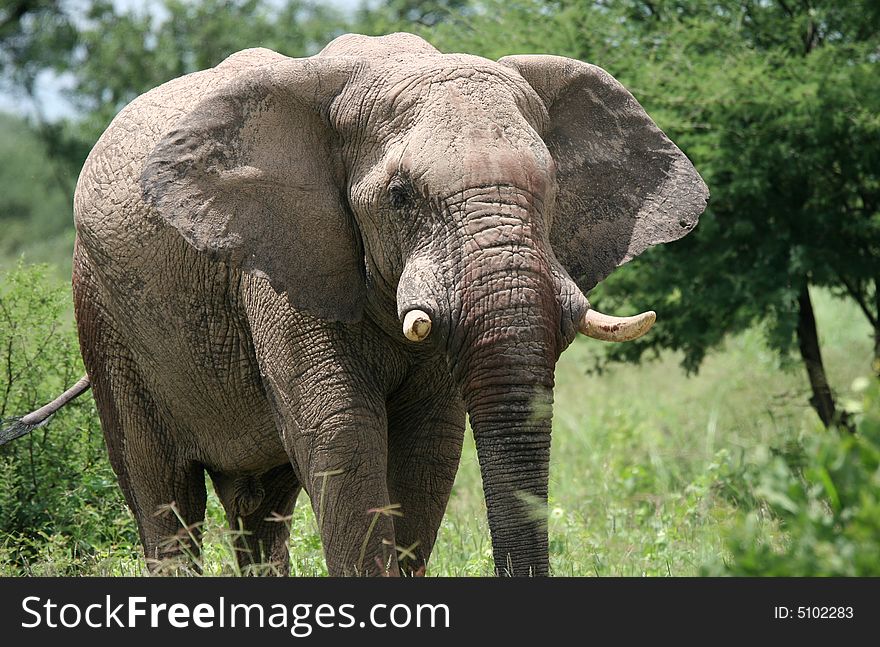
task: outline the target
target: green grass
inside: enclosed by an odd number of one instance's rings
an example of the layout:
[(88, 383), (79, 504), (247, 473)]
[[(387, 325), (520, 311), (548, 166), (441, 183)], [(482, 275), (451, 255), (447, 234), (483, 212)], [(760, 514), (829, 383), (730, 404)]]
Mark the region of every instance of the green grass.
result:
[[(815, 433), (817, 419), (807, 403), (808, 386), (799, 362), (781, 370), (777, 357), (764, 346), (761, 330), (754, 330), (730, 340), (724, 349), (711, 355), (697, 376), (686, 377), (673, 354), (642, 366), (617, 365), (599, 375), (586, 373), (603, 343), (579, 338), (558, 364), (548, 521), (553, 574), (567, 576), (689, 576), (699, 574), (703, 566), (724, 557), (726, 534), (742, 503), (755, 503), (739, 474), (763, 451), (785, 444), (801, 433)], [(438, 576), (491, 575), (491, 548), (476, 455), (468, 434), (460, 469), (427, 574)], [(118, 495), (113, 495), (119, 529), (104, 534), (111, 539), (82, 549), (82, 539), (62, 533), (34, 537), (24, 572), (35, 575), (144, 575), (143, 563), (132, 537), (133, 520)], [(854, 378), (868, 374), (871, 343), (868, 327), (854, 305), (818, 291), (814, 295), (829, 377), (845, 401)], [(326, 574), (313, 514), (303, 493), (294, 512), (291, 545), (292, 575)], [(207, 575), (237, 575), (224, 515), (212, 492), (205, 527), (204, 566)], [(28, 543), (8, 541), (0, 551), (0, 576), (22, 573), (14, 558)], [(768, 521), (761, 530), (761, 538), (772, 544), (782, 540), (774, 523)]]
[[(809, 387), (799, 363), (783, 371), (758, 330), (731, 339), (724, 349), (710, 356), (697, 376), (686, 377), (673, 354), (642, 366), (616, 365), (602, 375), (586, 375), (595, 353), (601, 352), (601, 342), (581, 338), (563, 355), (557, 369), (550, 490), (549, 524), (552, 568), (555, 575), (697, 575), (702, 565), (723, 551), (726, 527), (735, 519), (737, 502), (749, 493), (731, 491), (737, 482), (735, 471), (768, 446), (783, 444), (806, 429), (812, 433), (818, 420), (808, 404)], [(431, 565), (432, 574), (451, 575), (485, 574), (491, 571), (490, 546), (475, 451), (469, 438)], [(846, 395), (855, 377), (868, 374), (871, 351), (870, 329), (853, 304), (815, 293), (817, 315), (830, 381)], [(773, 528), (768, 524), (768, 539), (773, 540)]]

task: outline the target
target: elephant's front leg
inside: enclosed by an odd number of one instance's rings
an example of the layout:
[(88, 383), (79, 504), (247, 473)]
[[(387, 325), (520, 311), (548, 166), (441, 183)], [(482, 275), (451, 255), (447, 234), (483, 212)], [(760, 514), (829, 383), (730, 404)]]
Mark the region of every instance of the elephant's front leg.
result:
[(421, 365), (409, 375), (400, 389), (391, 395), (388, 402), (389, 430), (388, 482), (391, 500), (400, 504), (401, 515), (394, 520), (400, 571), (406, 575), (419, 575), (424, 573), (447, 505), (460, 460), (465, 426), (465, 409), (443, 359)]
[(245, 302), (260, 371), (288, 455), (301, 483), (309, 495), (320, 531), (329, 573), (334, 576), (398, 574), (393, 519), (396, 510), (389, 499), (387, 480), (387, 422), (385, 402), (387, 376), (382, 372), (391, 362), (378, 348), (367, 324), (350, 325), (328, 322), (291, 311), (286, 299), (257, 279), (245, 276)]
[(295, 465), (305, 481), (320, 532), (329, 574), (333, 576), (374, 575), (398, 575), (393, 518), (399, 512), (389, 499), (387, 481), (387, 425), (383, 401), (364, 393), (365, 386), (357, 384), (338, 367), (303, 390), (298, 423), (285, 426), (283, 439)]

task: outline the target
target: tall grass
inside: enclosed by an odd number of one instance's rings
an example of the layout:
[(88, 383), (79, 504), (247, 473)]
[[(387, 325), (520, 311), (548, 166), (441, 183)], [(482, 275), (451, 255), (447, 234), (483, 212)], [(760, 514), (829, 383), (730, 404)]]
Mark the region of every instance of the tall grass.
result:
[[(726, 529), (737, 520), (738, 505), (754, 502), (737, 475), (759, 454), (794, 441), (800, 433), (814, 433), (818, 419), (808, 404), (809, 386), (798, 362), (787, 362), (783, 369), (778, 358), (766, 348), (760, 329), (730, 339), (723, 349), (711, 355), (697, 376), (686, 377), (672, 353), (644, 366), (616, 365), (601, 375), (586, 374), (602, 344), (581, 338), (565, 352), (557, 368), (550, 484), (549, 524), (552, 572), (558, 575), (694, 575), (725, 550)], [(450, 503), (438, 540), (430, 571), (440, 575), (486, 574), (491, 572), (491, 554), (476, 456), (469, 438)], [(868, 374), (871, 351), (870, 329), (855, 305), (818, 291), (814, 296), (829, 378), (847, 396), (854, 378)], [(768, 541), (776, 541), (774, 526), (766, 527)]]

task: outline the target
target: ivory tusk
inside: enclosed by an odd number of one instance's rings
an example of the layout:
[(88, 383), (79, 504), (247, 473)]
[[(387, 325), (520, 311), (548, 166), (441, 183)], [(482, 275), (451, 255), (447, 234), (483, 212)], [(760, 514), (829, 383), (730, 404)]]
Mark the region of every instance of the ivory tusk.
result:
[(407, 339), (414, 342), (421, 342), (430, 334), (432, 323), (429, 315), (418, 309), (407, 312), (403, 322), (403, 332)]
[(579, 331), (586, 336), (604, 341), (619, 342), (635, 340), (648, 332), (656, 320), (656, 312), (650, 311), (628, 317), (617, 317), (604, 314), (596, 310), (590, 309), (584, 316), (579, 327)]

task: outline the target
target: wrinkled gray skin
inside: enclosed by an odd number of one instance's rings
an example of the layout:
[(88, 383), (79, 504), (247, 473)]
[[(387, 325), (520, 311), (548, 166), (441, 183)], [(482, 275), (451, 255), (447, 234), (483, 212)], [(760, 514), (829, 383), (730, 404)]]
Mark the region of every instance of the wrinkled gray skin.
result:
[[(268, 518), (289, 515), (301, 487), (309, 493), (319, 523), (328, 569), (334, 575), (424, 572), (459, 463), (466, 414), (470, 416), (481, 467), (497, 573), (515, 575), (548, 574), (547, 530), (532, 506), (546, 505), (555, 362), (577, 333), (577, 323), (589, 306), (582, 292), (650, 245), (679, 238), (693, 228), (708, 196), (698, 173), (624, 89), (600, 68), (554, 56), (511, 56), (496, 62), (468, 55), (443, 55), (415, 35), (396, 34), (382, 38), (343, 35), (311, 59), (291, 59), (261, 48), (237, 53), (215, 68), (171, 81), (137, 99), (120, 113), (94, 148), (81, 174), (75, 198), (76, 240), (73, 284), (80, 339), (114, 470), (137, 521), (148, 561), (167, 558), (181, 548), (164, 541), (182, 529), (179, 520), (161, 507), (173, 502), (188, 525), (203, 520), (206, 499), (204, 471), (211, 475), (232, 526), (249, 532), (239, 543), (241, 564), (270, 560), (286, 573), (288, 525)], [(401, 332), (401, 319), (413, 307), (430, 314), (434, 329), (422, 343), (410, 342)], [(398, 503), (403, 516), (384, 515), (369, 511)]]

